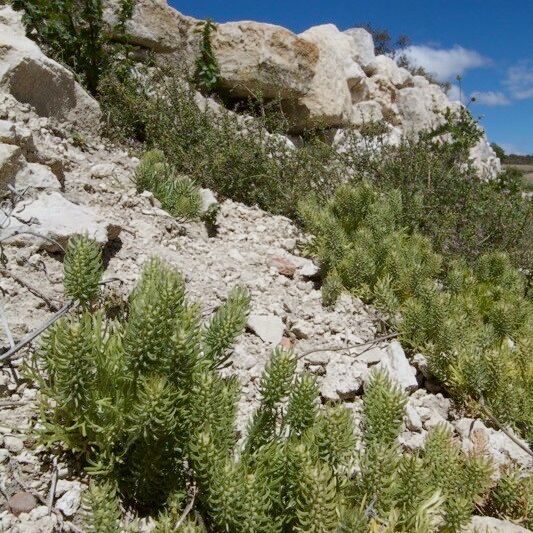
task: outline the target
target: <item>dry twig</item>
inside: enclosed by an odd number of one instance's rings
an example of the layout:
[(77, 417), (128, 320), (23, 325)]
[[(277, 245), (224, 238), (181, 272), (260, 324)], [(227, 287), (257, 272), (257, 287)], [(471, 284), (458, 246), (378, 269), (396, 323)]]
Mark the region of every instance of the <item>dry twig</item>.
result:
[(346, 350), (351, 350), (360, 347), (370, 345), (369, 347), (358, 355), (364, 353), (369, 350), (372, 346), (377, 344), (380, 342), (399, 337), (399, 333), (392, 333), (380, 337), (376, 337), (375, 339), (361, 343), (349, 345), (329, 347), (322, 348), (309, 350), (298, 355), (297, 358), (300, 359), (304, 357), (314, 353), (325, 352), (334, 352)]
[(176, 524), (174, 528), (177, 532), (179, 529), (184, 523), (188, 515), (191, 511), (194, 505), (197, 492), (196, 486), (195, 488), (194, 486), (191, 497), (188, 503), (179, 519)]
[(0, 274), (9, 277), (19, 284), (27, 289), (33, 294), (44, 301), (50, 310), (55, 312), (59, 310), (59, 306), (57, 304), (53, 303), (51, 299), (44, 295), (43, 293), (21, 278), (8, 270), (4, 268), (0, 268)]

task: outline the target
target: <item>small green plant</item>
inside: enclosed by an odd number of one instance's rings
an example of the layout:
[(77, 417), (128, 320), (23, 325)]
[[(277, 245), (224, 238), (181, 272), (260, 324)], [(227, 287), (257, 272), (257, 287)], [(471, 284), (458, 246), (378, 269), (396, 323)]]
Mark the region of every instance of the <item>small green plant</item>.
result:
[(196, 61), (193, 80), (195, 84), (202, 93), (207, 94), (214, 92), (218, 84), (220, 76), (220, 71), (218, 63), (212, 47), (212, 35), (216, 30), (216, 26), (212, 20), (208, 20), (200, 22), (196, 32), (200, 34), (200, 44), (199, 55)]
[(110, 32), (106, 27), (103, 16), (103, 0), (12, 0), (13, 9), (25, 11), (22, 19), (29, 37), (33, 39), (55, 59), (73, 70), (80, 80), (93, 95), (97, 95), (100, 78), (118, 58), (123, 58), (125, 48), (116, 42), (128, 40), (124, 25), (133, 14), (134, 0), (120, 0), (117, 4), (116, 14), (117, 22)]
[(64, 260), (64, 281), (65, 291), (68, 296), (85, 307), (91, 304), (98, 296), (100, 291), (99, 284), (103, 272), (102, 259), (102, 253), (100, 245), (93, 240), (89, 239), (86, 235), (73, 236), (69, 241), (67, 247)]
[(87, 533), (119, 533), (122, 531), (121, 524), (121, 514), (119, 508), (119, 500), (117, 496), (116, 488), (108, 480), (98, 484), (93, 480), (90, 484), (84, 500), (85, 522)]
[(161, 202), (162, 207), (175, 217), (182, 221), (191, 220), (200, 216), (201, 200), (198, 187), (186, 176), (179, 176), (176, 172), (166, 161), (164, 154), (157, 149), (144, 154), (136, 170), (135, 177), (136, 184), (139, 191), (147, 190), (153, 192), (154, 196)]
[(492, 491), (489, 499), (483, 510), (488, 514), (499, 517), (505, 520), (510, 520), (530, 529), (533, 527), (533, 477), (521, 474), (517, 469), (512, 468), (508, 468), (499, 479), (495, 487)]

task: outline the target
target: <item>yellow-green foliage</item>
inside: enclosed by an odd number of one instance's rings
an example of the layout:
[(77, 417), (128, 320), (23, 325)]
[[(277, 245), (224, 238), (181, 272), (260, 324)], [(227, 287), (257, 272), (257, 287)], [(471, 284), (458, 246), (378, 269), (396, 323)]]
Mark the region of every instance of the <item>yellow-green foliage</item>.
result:
[(429, 355), (431, 370), (459, 400), (485, 402), (493, 414), (522, 433), (529, 441), (533, 441), (533, 364), (531, 339), (533, 335), (533, 304), (527, 296), (524, 276), (514, 268), (506, 254), (499, 252), (481, 255), (471, 267), (461, 260), (443, 261), (442, 257), (433, 251), (430, 241), (416, 232), (408, 232), (400, 226), (402, 207), (399, 193), (380, 194), (370, 185), (364, 182), (356, 186), (343, 186), (323, 207), (312, 199), (300, 204), (300, 214), (305, 226), (315, 236), (307, 249), (320, 263), (324, 277), (324, 303), (331, 304), (339, 292), (339, 284), (365, 300), (373, 302), (387, 317), (391, 327), (398, 329), (404, 342)]
[(167, 163), (164, 154), (158, 150), (152, 150), (144, 154), (136, 170), (135, 177), (137, 188), (140, 192), (145, 190), (151, 191), (169, 213), (180, 220), (190, 220), (199, 216), (201, 208), (201, 200), (198, 187), (187, 176), (179, 176), (175, 170)]
[(60, 321), (47, 336), (33, 363), (41, 384), (42, 442), (61, 445), (78, 455), (97, 482), (92, 482), (87, 501), (87, 531), (120, 532), (121, 504), (152, 515), (157, 521), (155, 532), (173, 532), (194, 492), (194, 504), (182, 527), (187, 531), (279, 532), (304, 531), (375, 531), (377, 527), (392, 531), (457, 531), (469, 518), (477, 499), (487, 492), (491, 469), (482, 455), (465, 455), (445, 431), (438, 429), (429, 435), (425, 448), (413, 454), (402, 451), (396, 444), (407, 398), (382, 372), (374, 373), (365, 390), (362, 427), (355, 427), (352, 412), (341, 405), (320, 406), (318, 388), (312, 375), (295, 376), (296, 360), (292, 353), (279, 348), (274, 351), (259, 382), (260, 403), (252, 417), (244, 442), (239, 443), (235, 430), (236, 402), (239, 394), (237, 379), (222, 376), (218, 369), (226, 363), (231, 346), (244, 327), (250, 297), (241, 289), (235, 289), (209, 321), (202, 321), (199, 306), (188, 301), (181, 275), (156, 259), (148, 263), (124, 315), (113, 322), (97, 309)]
[(508, 469), (497, 482), (496, 486), (492, 491), (484, 510), (487, 514), (516, 522), (529, 529), (533, 528), (533, 477), (522, 475), (518, 470), (512, 469)]
[(64, 284), (66, 294), (71, 298), (79, 302), (82, 306), (86, 306), (93, 302), (97, 297), (99, 293), (99, 284), (103, 270), (102, 265), (102, 257), (101, 248), (98, 243), (90, 239), (85, 235), (73, 236), (69, 241), (67, 247), (64, 260)]

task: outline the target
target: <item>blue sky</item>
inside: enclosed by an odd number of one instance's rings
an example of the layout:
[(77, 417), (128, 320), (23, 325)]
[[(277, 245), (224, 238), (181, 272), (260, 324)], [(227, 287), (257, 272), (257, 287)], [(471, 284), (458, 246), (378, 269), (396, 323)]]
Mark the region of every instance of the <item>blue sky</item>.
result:
[(533, 154), (533, 0), (417, 0), (409, 2), (374, 0), (272, 0), (169, 0), (174, 7), (185, 14), (200, 18), (210, 17), (219, 22), (234, 20), (254, 20), (282, 25), (298, 33), (311, 26), (324, 23), (335, 23), (341, 30), (369, 22), (376, 27), (388, 29), (395, 36), (403, 33), (411, 38), (413, 45), (410, 54), (413, 60), (422, 64), (443, 78), (454, 79), (456, 74), (463, 73), (463, 93), (468, 96), (476, 93), (478, 101), (470, 107), (475, 116), (480, 116), (490, 140), (502, 145), (508, 152)]

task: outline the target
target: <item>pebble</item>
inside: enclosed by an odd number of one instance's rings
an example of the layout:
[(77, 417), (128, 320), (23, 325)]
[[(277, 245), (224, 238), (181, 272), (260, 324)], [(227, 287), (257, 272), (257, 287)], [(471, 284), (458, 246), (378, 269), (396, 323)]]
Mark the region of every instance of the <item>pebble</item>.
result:
[(20, 515), (22, 513), (28, 513), (34, 509), (37, 505), (37, 501), (35, 497), (31, 494), (27, 492), (18, 492), (9, 498), (8, 502), (8, 506), (11, 512), (16, 516)]

